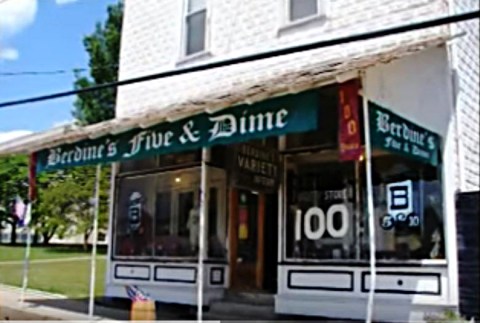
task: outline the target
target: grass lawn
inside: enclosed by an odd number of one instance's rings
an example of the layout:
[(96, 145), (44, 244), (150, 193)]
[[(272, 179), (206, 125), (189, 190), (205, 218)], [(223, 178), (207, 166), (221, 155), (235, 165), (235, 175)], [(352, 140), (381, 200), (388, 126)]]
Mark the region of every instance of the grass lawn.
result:
[[(89, 291), (90, 263), (90, 259), (86, 259), (70, 260), (50, 262), (40, 262), (36, 263), (35, 260), (47, 259), (74, 258), (79, 257), (84, 258), (89, 256), (88, 252), (62, 250), (57, 247), (33, 247), (31, 253), (31, 258), (28, 288), (61, 294), (74, 298), (83, 298), (88, 297)], [(6, 263), (2, 264), (2, 261), (22, 261), (24, 254), (24, 248), (14, 247), (0, 246), (0, 283), (16, 286), (22, 286), (23, 263)], [(106, 259), (102, 256), (97, 258), (96, 283), (96, 295), (100, 296), (103, 295), (104, 285), (104, 276), (106, 263)]]
[[(30, 257), (31, 260), (42, 259), (49, 259), (81, 257), (85, 257), (90, 255), (90, 251), (84, 251), (82, 247), (78, 247), (74, 248), (66, 246), (52, 246), (50, 247), (36, 246), (31, 248)], [(0, 261), (16, 261), (24, 259), (25, 251), (25, 246), (12, 246), (0, 245)], [(105, 251), (101, 251), (99, 250), (98, 254), (105, 254)]]

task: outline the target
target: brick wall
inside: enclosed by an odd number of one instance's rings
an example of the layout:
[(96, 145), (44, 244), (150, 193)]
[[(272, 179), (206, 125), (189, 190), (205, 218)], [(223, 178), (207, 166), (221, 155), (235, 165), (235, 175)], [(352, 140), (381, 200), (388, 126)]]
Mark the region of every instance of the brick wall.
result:
[[(181, 50), (183, 0), (126, 0), (125, 7), (124, 30), (122, 36), (120, 79), (124, 79), (196, 64), (254, 53), (292, 45), (332, 38), (431, 19), (446, 14), (448, 9), (446, 0), (326, 0), (326, 17), (314, 21), (309, 25), (292, 28), (285, 28), (285, 0), (257, 0), (253, 1), (233, 0), (207, 0), (209, 12), (208, 22), (209, 26), (208, 41), (209, 56), (193, 61), (182, 61)], [(215, 92), (219, 88), (233, 87), (237, 84), (250, 82), (263, 75), (294, 66), (300, 56), (312, 55), (312, 53), (305, 53), (292, 57), (279, 58), (175, 77), (122, 87), (119, 91), (117, 105), (117, 116), (125, 116), (151, 108), (157, 109), (173, 103), (183, 101), (203, 94)], [(315, 59), (327, 60), (341, 56), (348, 58), (349, 54), (360, 49), (367, 51), (369, 46), (381, 46), (383, 42), (409, 39), (430, 33), (438, 33), (440, 29), (436, 28), (376, 40), (347, 46), (317, 50)]]
[[(461, 157), (462, 169), (460, 188), (464, 191), (480, 190), (480, 161), (479, 156), (480, 152), (479, 148), (480, 142), (480, 128), (479, 69), (479, 20), (477, 19), (454, 25), (451, 32), (455, 34), (464, 33), (462, 37), (452, 42), (452, 65), (456, 74), (456, 95), (455, 99), (458, 122), (459, 146), (459, 152)], [(452, 0), (452, 13), (456, 13), (467, 12), (479, 9), (480, 0)]]

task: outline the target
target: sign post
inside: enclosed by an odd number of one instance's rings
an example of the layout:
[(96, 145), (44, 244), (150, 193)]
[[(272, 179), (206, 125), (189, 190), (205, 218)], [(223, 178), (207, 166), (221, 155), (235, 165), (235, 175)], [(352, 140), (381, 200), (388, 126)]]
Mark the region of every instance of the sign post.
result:
[(367, 315), (366, 322), (371, 323), (373, 318), (374, 296), (376, 285), (376, 261), (375, 228), (373, 194), (372, 175), (371, 154), (372, 156), (371, 147), (369, 113), (369, 104), (367, 96), (365, 75), (363, 73), (363, 109), (364, 115), (365, 137), (365, 162), (366, 172), (367, 194), (368, 223), (370, 258), (370, 282), (368, 299), (367, 310)]
[(90, 282), (89, 301), (89, 309), (88, 314), (90, 318), (93, 318), (94, 312), (95, 285), (96, 269), (97, 240), (98, 234), (98, 221), (100, 205), (100, 184), (101, 170), (101, 166), (99, 163), (96, 168), (95, 188), (93, 202), (94, 207), (93, 212), (94, 217), (93, 220), (93, 236), (91, 258)]
[(26, 240), (26, 244), (23, 275), (21, 296), (20, 298), (20, 302), (23, 303), (25, 299), (25, 296), (28, 285), (29, 259), (30, 255), (31, 243), (31, 231), (30, 224), (32, 208), (32, 205), (36, 197), (36, 165), (37, 157), (36, 153), (32, 153), (29, 157), (28, 182), (28, 199), (26, 208), (23, 215), (23, 224), (27, 232)]
[(206, 217), (208, 213), (208, 168), (206, 162), (207, 162), (208, 152), (207, 148), (202, 148), (201, 175), (200, 204), (199, 233), (198, 237), (199, 241), (198, 261), (197, 268), (198, 266), (197, 287), (197, 318), (200, 323), (202, 321), (203, 313), (203, 300), (204, 278), (204, 263), (203, 265), (205, 254), (205, 223)]

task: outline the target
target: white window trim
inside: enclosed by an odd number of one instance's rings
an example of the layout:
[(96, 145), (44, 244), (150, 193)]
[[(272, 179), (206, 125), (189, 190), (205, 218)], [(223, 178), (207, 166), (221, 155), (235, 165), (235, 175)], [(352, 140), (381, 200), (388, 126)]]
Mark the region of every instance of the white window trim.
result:
[[(188, 5), (190, 0), (184, 0), (183, 2), (181, 14), (181, 32), (180, 49), (179, 58), (176, 65), (187, 63), (211, 56), (210, 49), (210, 31), (211, 11), (210, 0), (205, 0), (205, 9), (198, 9), (195, 11), (188, 13)], [(186, 53), (187, 47), (187, 17), (202, 10), (206, 10), (205, 37), (205, 42), (203, 50), (195, 53), (189, 54)]]
[(324, 22), (327, 16), (329, 15), (331, 0), (317, 0), (317, 4), (318, 12), (315, 14), (296, 20), (290, 20), (290, 2), (293, 0), (282, 0), (281, 3), (282, 18), (278, 32), (279, 35), (285, 32), (306, 26), (315, 25)]

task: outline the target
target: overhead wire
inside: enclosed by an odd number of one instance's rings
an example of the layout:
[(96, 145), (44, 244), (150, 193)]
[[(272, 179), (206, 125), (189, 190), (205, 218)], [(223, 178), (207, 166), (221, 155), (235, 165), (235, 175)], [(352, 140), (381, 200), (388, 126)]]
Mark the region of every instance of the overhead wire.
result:
[(62, 69), (42, 71), (43, 70), (35, 71), (30, 70), (24, 71), (14, 71), (0, 72), (0, 78), (3, 77), (29, 76), (38, 76), (68, 74), (75, 74), (83, 72), (89, 72), (101, 70), (118, 69), (118, 64), (116, 65), (109, 65), (97, 67), (87, 68), (82, 68)]
[(113, 82), (106, 83), (84, 88), (71, 90), (4, 102), (0, 102), (0, 108), (5, 108), (30, 103), (38, 102), (107, 89), (108, 88), (124, 86), (169, 77), (206, 70), (265, 59), (316, 49), (365, 40), (418, 30), (427, 28), (436, 27), (447, 24), (456, 23), (480, 17), (480, 10), (470, 12), (447, 16), (426, 21), (363, 33), (347, 36), (306, 44), (290, 47), (238, 57), (210, 63), (177, 69), (167, 71)]

